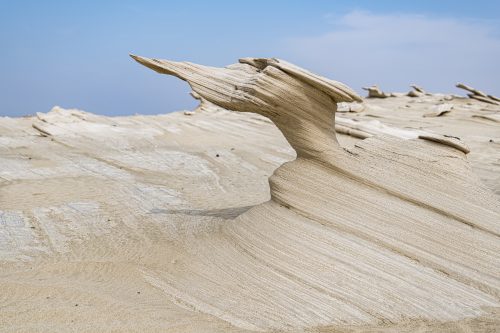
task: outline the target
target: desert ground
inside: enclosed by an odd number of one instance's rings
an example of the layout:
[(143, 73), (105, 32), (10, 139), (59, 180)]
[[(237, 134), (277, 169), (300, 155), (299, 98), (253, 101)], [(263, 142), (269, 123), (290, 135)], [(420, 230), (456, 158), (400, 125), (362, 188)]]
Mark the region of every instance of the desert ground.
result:
[(195, 110), (152, 116), (105, 117), (79, 110), (56, 107), (47, 112), (20, 118), (0, 117), (0, 332), (485, 332), (500, 331), (500, 103), (490, 96), (426, 92), (420, 88), (408, 88), (411, 92), (377, 94), (375, 87), (363, 99), (343, 84), (320, 77), (280, 60), (246, 58), (224, 69), (135, 57), (138, 62), (163, 74), (174, 75), (188, 82), (201, 105)]

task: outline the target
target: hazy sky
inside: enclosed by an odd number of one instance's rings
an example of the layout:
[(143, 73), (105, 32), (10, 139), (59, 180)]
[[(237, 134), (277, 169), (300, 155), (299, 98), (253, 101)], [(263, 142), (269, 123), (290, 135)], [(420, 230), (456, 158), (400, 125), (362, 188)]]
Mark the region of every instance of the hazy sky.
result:
[(213, 66), (223, 66), (236, 62), (239, 57), (279, 57), (331, 78), (342, 81), (360, 92), (362, 86), (376, 83), (387, 91), (407, 91), (409, 84), (416, 83), (431, 91), (460, 93), (453, 85), (461, 81), (493, 94), (500, 95), (500, 1), (421, 0), (417, 1), (216, 1), (49, 1), (0, 0), (0, 115), (18, 116), (48, 111), (54, 105), (108, 115), (155, 114), (192, 108), (197, 104), (188, 94), (190, 90), (186, 83), (174, 78), (158, 74), (136, 63), (128, 57), (128, 53), (175, 60), (185, 60)]

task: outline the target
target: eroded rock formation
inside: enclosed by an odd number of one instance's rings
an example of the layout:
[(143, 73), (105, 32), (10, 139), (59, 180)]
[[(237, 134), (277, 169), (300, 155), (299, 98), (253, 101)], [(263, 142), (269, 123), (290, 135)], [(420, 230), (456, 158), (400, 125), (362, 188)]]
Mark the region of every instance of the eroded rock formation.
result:
[[(75, 109), (54, 108), (49, 112), (18, 118), (0, 117), (0, 332), (181, 332), (234, 333), (262, 331), (315, 332), (497, 331), (500, 326), (498, 232), (500, 185), (500, 106), (437, 93), (414, 98), (393, 92), (394, 97), (335, 103), (357, 97), (330, 92), (338, 84), (289, 65), (279, 60), (245, 59), (242, 64), (221, 69), (183, 63), (140, 59), (161, 71), (174, 72), (196, 85), (202, 107), (188, 117), (180, 112), (152, 116), (140, 115), (107, 117)], [(298, 130), (286, 132), (288, 140), (304, 151), (298, 156), (271, 120)], [(344, 112), (335, 116), (334, 105), (347, 111), (354, 105), (363, 106), (363, 112)], [(224, 99), (225, 107), (262, 113), (229, 111), (209, 101)]]
[(360, 101), (359, 97), (346, 85), (315, 75), (279, 59), (245, 58), (225, 68), (215, 68), (184, 62), (177, 62), (133, 56), (136, 61), (162, 74), (174, 75), (188, 82), (193, 90), (206, 100), (228, 110), (257, 113), (272, 120), (296, 152), (298, 158), (282, 165), (269, 179), (271, 200), (256, 206), (189, 241), (179, 240), (176, 249), (179, 264), (162, 267), (161, 272), (146, 269), (142, 271), (145, 278), (174, 301), (196, 311), (219, 318), (239, 328), (254, 330), (302, 328), (343, 323), (364, 324), (385, 320), (396, 322), (404, 318), (449, 321), (482, 315), (486, 306), (498, 307), (500, 294), (500, 241), (500, 210), (498, 202), (473, 174), (463, 153), (468, 152), (457, 139), (440, 136), (419, 135), (426, 140), (378, 135), (360, 141), (351, 149), (341, 148), (336, 139), (334, 114), (338, 103)]
[(466, 85), (461, 83), (457, 83), (456, 87), (471, 92), (467, 95), (471, 98), (484, 102), (497, 105), (500, 105), (500, 98), (496, 97), (497, 96), (490, 95)]
[(368, 98), (384, 98), (391, 97), (391, 94), (383, 92), (377, 85), (373, 85), (369, 87), (363, 87), (364, 90), (368, 91)]
[(407, 95), (407, 96), (412, 97), (420, 97), (425, 95), (426, 93), (423, 88), (420, 87), (416, 85), (411, 85), (411, 86), (413, 89), (408, 92)]

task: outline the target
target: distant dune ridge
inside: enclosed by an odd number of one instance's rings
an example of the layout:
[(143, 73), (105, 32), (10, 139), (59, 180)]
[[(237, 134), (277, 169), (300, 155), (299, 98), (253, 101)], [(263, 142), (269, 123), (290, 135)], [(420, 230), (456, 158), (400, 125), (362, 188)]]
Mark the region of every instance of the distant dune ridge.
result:
[(201, 105), (193, 112), (154, 116), (105, 117), (59, 107), (31, 118), (0, 118), (0, 293), (0, 332), (63, 331), (70, 327), (78, 331), (216, 332), (285, 331), (297, 332), (370, 331), (450, 331), (459, 330), (490, 331), (500, 328), (500, 144), (499, 105), (479, 99), (429, 93), (414, 85), (410, 93), (384, 93), (377, 87), (370, 87), (371, 98), (363, 99), (347, 86), (275, 58), (246, 58), (224, 68), (132, 56), (136, 61), (160, 73), (177, 76), (189, 84)]

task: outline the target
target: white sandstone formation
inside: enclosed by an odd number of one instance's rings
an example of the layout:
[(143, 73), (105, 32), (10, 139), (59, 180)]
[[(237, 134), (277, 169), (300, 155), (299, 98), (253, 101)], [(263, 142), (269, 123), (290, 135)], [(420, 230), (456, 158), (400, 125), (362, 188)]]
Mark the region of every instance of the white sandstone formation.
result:
[(392, 95), (384, 92), (376, 85), (373, 85), (369, 87), (363, 87), (364, 90), (368, 91), (368, 98), (383, 98), (392, 97)]
[(219, 68), (133, 56), (138, 62), (160, 73), (174, 75), (188, 82), (203, 106), (187, 118), (182, 112), (155, 116), (104, 117), (73, 109), (58, 108), (30, 117), (0, 119), (0, 332), (240, 332), (495, 331), (500, 326), (500, 206), (500, 137), (497, 119), (500, 107), (462, 98), (449, 100), (454, 110), (443, 117), (422, 117), (443, 99), (435, 94), (412, 99), (405, 96), (363, 99), (364, 111), (335, 114), (338, 103), (360, 103), (362, 99), (347, 86), (319, 76), (278, 59), (244, 58), (237, 64)]
[(500, 98), (497, 97), (492, 95), (487, 95), (487, 94), (483, 92), (466, 85), (461, 83), (459, 83), (455, 86), (458, 88), (463, 89), (470, 92), (471, 93), (467, 94), (470, 98), (474, 99), (491, 104), (500, 105)]
[[(290, 327), (302, 328), (345, 322), (353, 324), (370, 323), (373, 317), (393, 320), (403, 317), (456, 320), (479, 314), (483, 306), (497, 306), (500, 292), (499, 269), (500, 210), (496, 199), (474, 177), (464, 156), (468, 151), (457, 139), (440, 136), (420, 136), (427, 140), (403, 140), (390, 136), (375, 136), (360, 142), (347, 151), (340, 146), (335, 135), (334, 113), (339, 102), (360, 101), (359, 97), (345, 85), (320, 77), (279, 59), (245, 58), (238, 64), (220, 68), (132, 56), (136, 61), (160, 73), (174, 75), (188, 82), (193, 90), (211, 102), (228, 110), (257, 113), (270, 119), (278, 127), (297, 154), (296, 160), (281, 165), (270, 178), (271, 200), (255, 207), (222, 225), (215, 235), (207, 235), (184, 248), (184, 273), (180, 277), (173, 268), (166, 274), (148, 276), (162, 290), (201, 312), (217, 316), (240, 328), (262, 330)], [(455, 307), (443, 307), (441, 302), (454, 303)], [(383, 262), (391, 262), (392, 266), (383, 268)], [(482, 239), (480, 248), (476, 246), (478, 239)]]
[(412, 97), (420, 97), (426, 95), (426, 93), (423, 88), (420, 87), (414, 84), (410, 86), (414, 89), (412, 90), (410, 90), (407, 94), (407, 96)]

